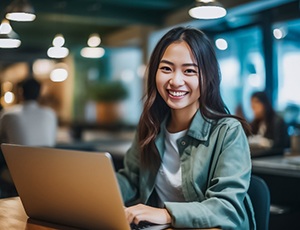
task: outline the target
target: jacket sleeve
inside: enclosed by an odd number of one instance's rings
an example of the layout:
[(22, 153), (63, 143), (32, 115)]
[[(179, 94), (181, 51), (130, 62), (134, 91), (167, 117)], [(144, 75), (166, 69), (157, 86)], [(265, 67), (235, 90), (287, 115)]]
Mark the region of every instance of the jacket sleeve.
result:
[(119, 185), (122, 195), (124, 203), (126, 204), (135, 200), (139, 197), (139, 182), (140, 172), (139, 161), (140, 163), (139, 157), (138, 146), (137, 135), (136, 135), (132, 144), (130, 148), (127, 152), (124, 158), (124, 168), (119, 170), (117, 173), (117, 177)]
[[(223, 124), (218, 133), (216, 139), (211, 139), (210, 142), (214, 149), (212, 155), (208, 177), (207, 187), (204, 192), (204, 200), (200, 201), (176, 203), (172, 202), (166, 202), (165, 206), (172, 217), (172, 225), (177, 228), (183, 227), (188, 228), (203, 228), (220, 227), (223, 229), (249, 229), (249, 223), (246, 209), (244, 203), (249, 198), (246, 198), (250, 180), (251, 170), (251, 165), (250, 154), (247, 139), (241, 126), (238, 122), (234, 122), (231, 126)], [(216, 144), (211, 142), (216, 140)], [(253, 215), (249, 217), (253, 220)]]

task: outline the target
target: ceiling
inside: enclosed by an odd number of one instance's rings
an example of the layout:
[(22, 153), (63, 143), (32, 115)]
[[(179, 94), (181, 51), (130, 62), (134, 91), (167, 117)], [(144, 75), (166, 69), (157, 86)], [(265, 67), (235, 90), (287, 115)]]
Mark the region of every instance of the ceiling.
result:
[[(56, 33), (63, 33), (70, 46), (81, 42), (85, 43), (90, 33), (98, 32), (102, 36), (106, 35), (127, 26), (135, 24), (150, 25), (159, 25), (167, 14), (188, 4), (193, 2), (193, 0), (105, 0), (30, 0), (36, 12), (36, 21), (24, 23), (16, 22), (11, 22), (12, 27), (20, 36), (25, 46), (41, 46), (46, 43), (50, 44)], [(5, 9), (5, 6), (9, 4), (12, 0), (1, 0), (0, 5), (0, 9)]]
[[(91, 33), (99, 33), (102, 38), (104, 47), (108, 37), (123, 29), (131, 26), (135, 26), (160, 28), (180, 23), (184, 23), (193, 20), (187, 15), (187, 10), (194, 5), (194, 0), (30, 0), (36, 12), (37, 18), (32, 22), (10, 22), (14, 30), (19, 36), (22, 42), (21, 47), (13, 50), (6, 50), (0, 49), (0, 61), (3, 62), (22, 57), (23, 54), (46, 53), (46, 51), (51, 44), (54, 37), (57, 33), (62, 33), (66, 39), (66, 44), (69, 48), (84, 47), (88, 38)], [(262, 10), (289, 2), (298, 2), (298, 0), (219, 0), (229, 11), (236, 12), (240, 12), (239, 16), (243, 15), (249, 21), (249, 12), (257, 10)], [(12, 0), (0, 0), (1, 19), (5, 17), (5, 8), (10, 4)], [(223, 24), (219, 23), (224, 29), (224, 21)]]

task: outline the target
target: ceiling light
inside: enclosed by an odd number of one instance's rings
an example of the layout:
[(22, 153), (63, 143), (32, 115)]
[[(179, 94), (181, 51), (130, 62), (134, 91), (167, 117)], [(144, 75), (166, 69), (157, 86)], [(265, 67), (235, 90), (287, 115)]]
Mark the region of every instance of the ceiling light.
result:
[(14, 101), (15, 95), (11, 92), (6, 92), (4, 95), (4, 99), (5, 103), (10, 104)]
[(68, 72), (65, 68), (61, 67), (54, 69), (50, 74), (50, 79), (54, 82), (62, 82), (66, 80), (68, 76)]
[(101, 40), (98, 34), (91, 34), (88, 40), (88, 43), (87, 41), (88, 46), (92, 47), (96, 47), (100, 45), (101, 41)]
[(65, 40), (62, 34), (57, 34), (59, 35), (56, 35), (52, 42), (53, 46), (54, 47), (50, 47), (47, 52), (47, 55), (52, 58), (66, 58), (64, 57), (68, 56), (69, 52), (68, 48), (64, 47), (63, 46), (65, 42)]
[(65, 41), (65, 40), (62, 34), (57, 34), (53, 40), (52, 44), (53, 44), (54, 47), (62, 47), (64, 45)]
[(105, 52), (104, 48), (100, 47), (96, 47), (100, 45), (101, 41), (101, 40), (98, 34), (91, 34), (89, 38), (87, 43), (88, 45), (88, 47), (86, 47), (82, 48), (80, 53), (81, 55), (82, 56), (86, 58), (101, 58), (105, 53)]
[(188, 12), (191, 17), (198, 19), (215, 19), (223, 17), (227, 14), (226, 10), (222, 5), (222, 4), (215, 0), (196, 0), (196, 5), (195, 7), (190, 9), (189, 12)]
[(17, 34), (15, 33), (10, 25), (8, 20), (4, 19), (3, 19), (1, 24), (0, 27), (0, 48), (16, 48), (20, 46), (21, 42), (19, 39)]
[(54, 82), (61, 82), (65, 81), (68, 78), (69, 72), (68, 68), (69, 69), (67, 64), (63, 62), (58, 62), (60, 63), (56, 63), (53, 69), (50, 73), (50, 80)]
[(51, 58), (64, 58), (69, 55), (69, 50), (67, 48), (63, 47), (50, 47), (47, 52), (47, 55)]
[(34, 12), (34, 10), (32, 6), (29, 2), (29, 0), (15, 0), (7, 7), (6, 12), (6, 18), (10, 20), (17, 21), (31, 21), (35, 20), (36, 16)]
[(83, 57), (90, 58), (100, 58), (105, 54), (105, 50), (101, 47), (86, 47), (82, 49), (81, 52), (80, 52)]
[(220, 50), (226, 50), (228, 48), (228, 44), (226, 40), (222, 38), (220, 38), (216, 40), (215, 43), (216, 47)]
[(278, 39), (282, 39), (286, 37), (287, 33), (287, 31), (285, 29), (281, 28), (275, 28), (273, 31), (273, 35), (276, 39), (280, 40)]

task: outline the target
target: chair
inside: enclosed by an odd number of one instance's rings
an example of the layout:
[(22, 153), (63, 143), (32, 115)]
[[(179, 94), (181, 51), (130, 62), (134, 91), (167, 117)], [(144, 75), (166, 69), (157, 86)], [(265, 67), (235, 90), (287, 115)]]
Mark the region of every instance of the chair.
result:
[(252, 202), (253, 207), (255, 214), (255, 218), (257, 229), (258, 230), (268, 230), (270, 213), (270, 194), (269, 189), (267, 185), (264, 180), (256, 176), (252, 175), (249, 188), (248, 193)]

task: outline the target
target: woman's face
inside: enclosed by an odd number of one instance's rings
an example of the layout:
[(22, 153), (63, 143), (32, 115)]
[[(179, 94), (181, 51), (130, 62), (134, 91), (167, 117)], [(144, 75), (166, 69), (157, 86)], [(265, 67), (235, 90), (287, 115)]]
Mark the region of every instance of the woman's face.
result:
[(251, 98), (251, 105), (253, 112), (255, 118), (258, 119), (262, 119), (264, 116), (264, 106), (256, 97), (252, 97), (254, 98)]
[(199, 100), (200, 94), (199, 79), (198, 66), (194, 57), (187, 43), (183, 41), (170, 44), (165, 51), (164, 55), (160, 61), (156, 75), (156, 86), (160, 95), (171, 109), (176, 110), (185, 110), (194, 113), (199, 107)]

